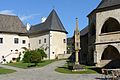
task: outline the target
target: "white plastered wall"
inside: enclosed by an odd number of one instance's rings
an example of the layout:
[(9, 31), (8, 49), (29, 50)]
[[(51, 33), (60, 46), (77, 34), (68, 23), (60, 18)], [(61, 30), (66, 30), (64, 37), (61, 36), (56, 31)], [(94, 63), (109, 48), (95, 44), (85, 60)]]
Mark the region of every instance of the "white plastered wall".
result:
[[(30, 49), (33, 50), (40, 48), (43, 48), (45, 52), (47, 55), (47, 59), (49, 59), (49, 33), (45, 33), (47, 34), (37, 35), (39, 34), (30, 36)], [(44, 39), (46, 39), (46, 43), (44, 43)], [(41, 44), (39, 44), (39, 40), (41, 40)]]
[[(2, 33), (0, 33), (0, 38), (3, 38), (3, 43), (0, 43), (0, 63), (2, 61), (2, 57), (3, 55), (8, 63), (11, 59), (12, 61), (12, 58), (17, 58), (19, 54), (15, 54), (16, 51), (14, 50), (18, 50), (18, 53), (23, 53), (24, 50), (21, 48), (24, 47), (28, 48), (29, 39), (28, 36), (20, 36), (16, 34)], [(17, 44), (14, 43), (14, 38), (18, 38), (19, 39), (19, 43)], [(26, 43), (24, 44), (23, 45), (22, 40), (26, 40)], [(8, 57), (5, 57), (6, 56)]]
[[(66, 39), (67, 37), (66, 33), (62, 32), (54, 31), (50, 31), (50, 59), (54, 59), (60, 54), (66, 54), (67, 50), (66, 51), (67, 45), (67, 43), (66, 45), (67, 41)], [(64, 40), (63, 42), (64, 38), (66, 42), (64, 44)]]

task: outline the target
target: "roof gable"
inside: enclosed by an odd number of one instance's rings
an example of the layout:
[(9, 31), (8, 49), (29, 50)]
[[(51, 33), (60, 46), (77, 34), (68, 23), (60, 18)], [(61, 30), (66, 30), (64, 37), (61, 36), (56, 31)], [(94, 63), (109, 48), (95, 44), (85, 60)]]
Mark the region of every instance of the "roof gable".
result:
[(49, 30), (59, 31), (67, 33), (67, 32), (64, 27), (57, 14), (55, 10), (53, 9), (51, 13), (49, 15), (44, 23), (42, 23), (32, 26), (30, 30), (31, 33), (45, 31), (51, 31)]

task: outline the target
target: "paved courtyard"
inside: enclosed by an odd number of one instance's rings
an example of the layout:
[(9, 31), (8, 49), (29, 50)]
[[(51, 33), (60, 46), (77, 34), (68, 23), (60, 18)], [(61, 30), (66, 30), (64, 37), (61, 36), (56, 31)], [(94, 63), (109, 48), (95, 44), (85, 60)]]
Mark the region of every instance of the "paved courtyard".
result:
[(17, 72), (9, 74), (1, 75), (0, 76), (0, 80), (100, 80), (99, 78), (103, 77), (99, 74), (81, 74), (83, 75), (79, 74), (64, 74), (56, 72), (53, 70), (56, 68), (59, 66), (60, 66), (64, 65), (65, 61), (63, 60), (61, 61), (57, 61), (44, 67), (40, 68), (25, 69), (21, 69), (7, 66), (0, 65), (0, 67), (3, 67), (11, 69), (17, 70)]

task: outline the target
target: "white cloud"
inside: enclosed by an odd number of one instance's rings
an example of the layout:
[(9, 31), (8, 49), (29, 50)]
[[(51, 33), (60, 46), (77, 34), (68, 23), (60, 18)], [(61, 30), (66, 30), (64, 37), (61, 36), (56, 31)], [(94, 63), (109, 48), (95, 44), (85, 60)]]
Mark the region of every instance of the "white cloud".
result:
[(12, 15), (17, 15), (12, 11), (14, 10), (2, 10), (1, 12), (0, 10), (0, 14)]
[(20, 16), (21, 21), (26, 21), (24, 20), (30, 19), (33, 17), (31, 16)]
[(20, 16), (20, 19), (23, 21), (34, 18), (36, 16), (41, 15), (39, 14), (32, 14), (30, 15)]
[[(22, 22), (23, 20), (23, 22), (33, 18), (36, 16), (40, 15), (41, 14), (36, 14), (24, 15), (20, 14), (19, 18), (20, 18)], [(16, 15), (13, 10), (2, 10), (1, 9), (0, 14), (12, 15)], [(17, 16), (18, 16), (18, 15), (17, 14)]]

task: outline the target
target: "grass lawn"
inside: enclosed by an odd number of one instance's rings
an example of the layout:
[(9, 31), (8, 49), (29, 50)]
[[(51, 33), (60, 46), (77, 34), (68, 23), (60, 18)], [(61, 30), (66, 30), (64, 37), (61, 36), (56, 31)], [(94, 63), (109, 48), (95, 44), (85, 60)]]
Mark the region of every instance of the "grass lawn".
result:
[(6, 74), (11, 73), (16, 71), (14, 70), (2, 68), (0, 66), (0, 74)]
[(16, 67), (25, 69), (33, 67), (42, 67), (47, 65), (55, 61), (56, 60), (44, 60), (43, 62), (42, 60), (40, 64), (39, 62), (37, 66), (34, 66), (34, 63), (23, 63), (21, 62), (11, 63), (5, 64), (7, 65)]
[(59, 67), (54, 70), (61, 73), (72, 74), (94, 74), (101, 73), (101, 69), (100, 68), (96, 68), (89, 66), (85, 66), (84, 68), (86, 69), (83, 71), (74, 71), (70, 70), (67, 68), (67, 64), (66, 63), (63, 67)]

